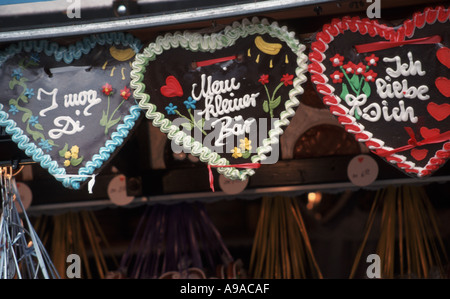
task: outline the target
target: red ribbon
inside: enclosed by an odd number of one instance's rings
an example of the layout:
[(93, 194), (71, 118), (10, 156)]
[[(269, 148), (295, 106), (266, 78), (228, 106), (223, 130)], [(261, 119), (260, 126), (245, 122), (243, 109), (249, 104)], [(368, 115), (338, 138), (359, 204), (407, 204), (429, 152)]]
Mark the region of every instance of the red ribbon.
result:
[(231, 56), (219, 58), (208, 60), (196, 62), (196, 66), (199, 67), (207, 66), (210, 65), (218, 63), (227, 61), (236, 59), (238, 57), (235, 55), (233, 56)]
[(416, 39), (400, 41), (382, 41), (371, 43), (356, 45), (355, 44), (355, 48), (358, 53), (364, 53), (377, 51), (396, 47), (409, 44), (433, 44), (440, 43), (442, 40), (441, 36), (437, 35), (433, 35), (433, 36)]
[(420, 146), (424, 145), (440, 143), (445, 142), (450, 140), (450, 131), (447, 131), (441, 134), (438, 134), (432, 137), (426, 138), (421, 141), (417, 141), (414, 134), (413, 130), (409, 127), (405, 127), (405, 129), (410, 136), (411, 137), (408, 141), (408, 145), (403, 146), (389, 151), (376, 152), (378, 155), (384, 157), (389, 156), (393, 154), (411, 149)]
[(213, 174), (211, 168), (212, 167), (218, 168), (227, 167), (241, 168), (252, 169), (260, 168), (261, 164), (259, 163), (242, 163), (244, 164), (225, 165), (212, 165), (208, 164), (209, 178), (210, 184), (210, 188), (211, 188), (213, 192), (215, 192), (214, 185), (214, 179)]

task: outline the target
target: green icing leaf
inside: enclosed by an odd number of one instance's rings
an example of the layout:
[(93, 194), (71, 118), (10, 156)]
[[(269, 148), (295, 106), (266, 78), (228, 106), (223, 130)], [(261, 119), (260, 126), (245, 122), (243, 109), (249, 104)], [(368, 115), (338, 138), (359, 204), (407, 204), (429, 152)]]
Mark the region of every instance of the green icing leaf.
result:
[(342, 91), (340, 95), (340, 98), (345, 101), (346, 99), (346, 97), (349, 93), (348, 88), (346, 83), (343, 83), (342, 86)]
[(82, 157), (84, 156), (80, 157), (76, 159), (73, 159), (72, 157), (71, 162), (70, 160), (72, 166), (77, 166), (82, 162), (84, 157)]
[(36, 123), (34, 127), (39, 130), (43, 130), (43, 128), (41, 124), (37, 123), (37, 125)]
[(366, 81), (365, 80), (362, 88), (362, 92), (368, 97), (366, 98), (369, 98), (371, 93), (371, 89), (369, 83)]
[(185, 122), (187, 123), (183, 123), (182, 125), (185, 129), (190, 130), (192, 130), (194, 126), (191, 122)]
[(269, 111), (269, 105), (267, 100), (266, 99), (263, 103), (263, 108), (264, 112), (268, 113)]
[(358, 90), (360, 87), (360, 80), (358, 75), (354, 74), (353, 75), (351, 79), (350, 78), (350, 83), (355, 90)]
[(281, 96), (278, 96), (274, 101), (270, 101), (269, 104), (269, 106), (272, 110), (279, 106), (279, 105), (281, 101)]
[(242, 153), (242, 158), (247, 159), (249, 158), (251, 154), (250, 151), (246, 151)]
[(62, 157), (65, 157), (65, 154), (68, 150), (68, 144), (66, 143), (64, 147), (64, 148), (59, 151), (59, 155)]

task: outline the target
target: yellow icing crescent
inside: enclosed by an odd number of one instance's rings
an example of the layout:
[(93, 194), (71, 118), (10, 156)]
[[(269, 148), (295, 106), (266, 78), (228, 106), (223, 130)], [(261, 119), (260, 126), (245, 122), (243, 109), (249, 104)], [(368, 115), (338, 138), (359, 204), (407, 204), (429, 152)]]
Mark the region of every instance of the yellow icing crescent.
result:
[(135, 53), (133, 49), (129, 48), (125, 49), (118, 49), (114, 46), (111, 46), (109, 50), (112, 57), (119, 61), (126, 61), (134, 57)]
[(254, 41), (257, 48), (265, 54), (274, 55), (278, 54), (282, 46), (280, 43), (269, 43), (263, 40), (264, 39), (260, 36), (257, 36)]

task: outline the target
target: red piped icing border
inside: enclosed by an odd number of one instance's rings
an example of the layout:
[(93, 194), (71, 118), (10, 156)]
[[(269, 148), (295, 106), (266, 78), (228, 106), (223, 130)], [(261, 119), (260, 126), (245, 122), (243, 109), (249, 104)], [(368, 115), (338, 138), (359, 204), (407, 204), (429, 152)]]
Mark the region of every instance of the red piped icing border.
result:
[[(406, 20), (396, 29), (380, 23), (376, 20), (371, 20), (367, 18), (362, 19), (358, 17), (344, 17), (341, 19), (333, 19), (330, 24), (325, 24), (320, 32), (316, 34), (315, 40), (311, 45), (311, 51), (309, 55), (310, 64), (308, 65), (308, 69), (311, 75), (311, 80), (316, 86), (317, 91), (322, 94), (324, 104), (328, 105), (331, 113), (337, 117), (339, 122), (343, 125), (348, 132), (353, 133), (358, 141), (364, 143), (373, 153), (393, 150), (392, 148), (384, 146), (384, 141), (374, 138), (371, 132), (366, 131), (364, 126), (357, 123), (355, 118), (347, 114), (348, 110), (345, 106), (340, 104), (341, 100), (338, 96), (334, 95), (334, 88), (326, 82), (330, 81), (323, 73), (326, 69), (322, 62), (326, 57), (324, 53), (329, 47), (328, 44), (332, 43), (335, 37), (343, 33), (347, 30), (354, 32), (358, 31), (363, 35), (367, 34), (372, 37), (377, 36), (384, 37), (386, 40), (395, 42), (402, 41), (413, 36), (416, 28), (421, 28), (427, 24), (433, 24), (437, 21), (441, 23), (447, 22), (450, 18), (450, 9), (440, 6), (435, 8), (425, 8), (424, 11), (413, 14), (412, 18)], [(428, 176), (434, 171), (438, 169), (450, 156), (450, 142), (446, 142), (441, 150), (437, 151), (434, 157), (430, 159), (425, 167), (416, 167), (414, 163), (406, 160), (405, 156), (397, 154), (393, 154), (385, 157), (387, 161), (396, 165), (408, 173), (416, 174), (420, 177)]]

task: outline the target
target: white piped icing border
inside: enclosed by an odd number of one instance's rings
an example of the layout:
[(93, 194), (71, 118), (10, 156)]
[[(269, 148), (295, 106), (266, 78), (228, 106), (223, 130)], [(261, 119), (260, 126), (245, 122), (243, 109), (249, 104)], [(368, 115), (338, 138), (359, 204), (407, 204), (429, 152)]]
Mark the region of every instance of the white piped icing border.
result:
[[(450, 15), (450, 9), (442, 7), (426, 8), (423, 12), (415, 13), (412, 18), (404, 21), (403, 24), (396, 29), (380, 23), (376, 20), (362, 19), (358, 17), (345, 17), (341, 19), (335, 19), (329, 24), (324, 25), (322, 31), (318, 32), (316, 36), (316, 40), (311, 44), (311, 51), (309, 55), (310, 64), (308, 66), (312, 81), (316, 86), (319, 93), (323, 95), (323, 102), (328, 105), (332, 114), (338, 117), (339, 122), (343, 125), (348, 132), (355, 134), (355, 138), (360, 142), (364, 142), (370, 150), (382, 150), (389, 151), (394, 149), (386, 146), (382, 140), (373, 137), (372, 133), (365, 130), (365, 127), (357, 122), (355, 118), (347, 114), (348, 110), (345, 106), (340, 104), (340, 98), (334, 94), (334, 87), (328, 84), (329, 80), (323, 73), (326, 69), (322, 62), (326, 59), (325, 52), (336, 36), (342, 34), (348, 30), (354, 32), (359, 31), (362, 35), (379, 36), (391, 41), (402, 41), (413, 36), (416, 28), (422, 28), (427, 24), (433, 24), (436, 22), (444, 23), (449, 21)], [(416, 173), (418, 177), (424, 177), (429, 175), (441, 165), (445, 163), (446, 159), (437, 155), (450, 152), (450, 142), (445, 142), (441, 150), (437, 151), (435, 156), (431, 158), (425, 167), (418, 167), (412, 162), (408, 161), (404, 155), (394, 154), (386, 157), (386, 160), (409, 173)]]
[[(282, 126), (290, 125), (289, 118), (294, 117), (295, 109), (300, 103), (296, 96), (303, 94), (304, 90), (301, 86), (306, 81), (307, 61), (308, 57), (303, 52), (306, 47), (295, 38), (295, 33), (289, 31), (285, 26), (280, 27), (277, 22), (269, 23), (267, 19), (260, 20), (256, 17), (251, 20), (245, 19), (240, 22), (235, 22), (219, 33), (204, 35), (187, 31), (183, 33), (179, 32), (165, 34), (156, 38), (155, 42), (151, 43), (143, 50), (142, 54), (137, 54), (132, 66), (131, 76), (132, 80), (130, 85), (134, 91), (133, 95), (139, 102), (140, 108), (145, 111), (145, 116), (150, 119), (155, 127), (159, 127), (162, 132), (167, 134), (168, 138), (191, 152), (194, 156), (198, 156), (201, 161), (215, 166), (222, 165), (230, 165), (227, 160), (203, 145), (192, 137), (183, 132), (161, 113), (156, 111), (156, 106), (150, 102), (150, 96), (145, 93), (144, 74), (148, 62), (156, 59), (162, 52), (171, 48), (181, 47), (187, 50), (209, 52), (232, 46), (240, 38), (257, 34), (268, 34), (285, 42), (297, 57), (296, 62), (296, 76), (293, 81), (293, 87), (289, 92), (289, 99), (285, 103), (285, 109), (280, 115), (280, 119), (275, 121), (273, 129), (268, 132), (268, 138), (263, 140), (263, 145), (257, 148), (256, 154), (251, 157), (252, 163), (260, 163), (266, 159), (266, 154), (272, 150), (272, 146), (279, 143), (278, 137), (283, 134)], [(217, 172), (230, 179), (237, 179), (244, 180), (249, 176), (253, 175), (255, 171), (251, 169), (240, 170), (234, 167), (218, 167)]]

